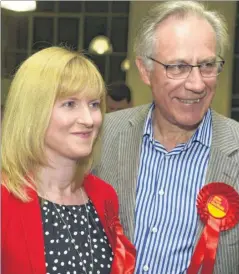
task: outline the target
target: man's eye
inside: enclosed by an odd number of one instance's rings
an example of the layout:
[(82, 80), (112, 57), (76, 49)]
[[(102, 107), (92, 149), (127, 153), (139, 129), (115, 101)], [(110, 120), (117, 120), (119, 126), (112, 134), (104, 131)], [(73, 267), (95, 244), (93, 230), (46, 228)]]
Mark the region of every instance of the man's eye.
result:
[(171, 70), (169, 71), (171, 71), (175, 73), (180, 72), (184, 72), (182, 71), (188, 70), (188, 65), (182, 64), (178, 64), (176, 65), (172, 65), (167, 68)]
[(200, 65), (202, 68), (214, 68), (216, 66), (216, 62), (206, 62), (208, 63), (204, 63)]

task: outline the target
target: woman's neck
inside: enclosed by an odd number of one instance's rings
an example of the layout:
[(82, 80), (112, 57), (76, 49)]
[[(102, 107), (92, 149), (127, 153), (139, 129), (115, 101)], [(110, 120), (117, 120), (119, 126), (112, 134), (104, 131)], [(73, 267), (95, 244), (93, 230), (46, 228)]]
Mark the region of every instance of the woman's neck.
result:
[(74, 177), (76, 168), (76, 164), (69, 164), (65, 163), (65, 165), (50, 164), (52, 165), (39, 168), (37, 174), (36, 179), (38, 183), (38, 192), (41, 197), (56, 203), (63, 204), (81, 204), (85, 202), (82, 199), (82, 195), (80, 195), (81, 189), (81, 184), (74, 181)]
[(46, 191), (52, 191), (61, 193), (65, 192), (74, 191), (74, 183), (72, 182), (74, 177), (75, 168), (73, 167), (66, 167), (62, 168), (52, 167), (42, 167), (44, 168), (40, 168), (37, 174), (37, 180), (38, 180), (40, 184), (42, 189)]

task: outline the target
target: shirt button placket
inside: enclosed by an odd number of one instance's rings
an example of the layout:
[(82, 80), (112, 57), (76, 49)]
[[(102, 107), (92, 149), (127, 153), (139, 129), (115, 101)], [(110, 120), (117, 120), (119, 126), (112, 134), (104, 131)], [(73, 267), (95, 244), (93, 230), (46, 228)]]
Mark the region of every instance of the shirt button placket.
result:
[(153, 233), (155, 233), (159, 230), (155, 227), (153, 227), (152, 230)]
[(161, 197), (162, 196), (164, 195), (164, 190), (162, 189), (160, 189), (158, 193)]

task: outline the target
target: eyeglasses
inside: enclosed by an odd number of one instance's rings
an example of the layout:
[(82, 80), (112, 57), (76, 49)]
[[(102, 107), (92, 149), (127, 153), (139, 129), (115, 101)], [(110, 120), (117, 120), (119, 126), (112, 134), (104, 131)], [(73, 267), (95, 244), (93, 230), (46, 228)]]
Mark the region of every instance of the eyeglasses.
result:
[(218, 60), (210, 62), (204, 62), (200, 64), (196, 65), (184, 64), (165, 64), (151, 57), (146, 56), (148, 57), (147, 58), (157, 63), (163, 65), (166, 70), (166, 74), (168, 78), (173, 79), (186, 79), (189, 75), (194, 67), (198, 67), (202, 77), (206, 78), (215, 77), (220, 74), (223, 69), (223, 68), (225, 61), (220, 57), (218, 57), (222, 60)]

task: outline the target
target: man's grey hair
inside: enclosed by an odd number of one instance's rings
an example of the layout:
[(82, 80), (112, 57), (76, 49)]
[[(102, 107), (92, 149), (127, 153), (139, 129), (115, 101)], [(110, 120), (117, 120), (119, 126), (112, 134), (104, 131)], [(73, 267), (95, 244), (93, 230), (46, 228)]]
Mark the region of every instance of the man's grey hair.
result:
[(135, 41), (134, 49), (136, 56), (141, 58), (144, 64), (148, 70), (152, 70), (152, 60), (148, 59), (147, 56), (152, 56), (152, 58), (154, 54), (155, 40), (156, 40), (155, 33), (157, 26), (164, 20), (172, 16), (181, 19), (185, 18), (191, 15), (195, 15), (208, 21), (214, 30), (216, 35), (217, 51), (217, 55), (223, 55), (225, 48), (229, 46), (229, 42), (227, 30), (227, 25), (224, 17), (219, 12), (207, 10), (207, 9), (203, 4), (196, 1), (168, 1), (163, 3), (159, 3), (153, 6), (148, 12), (146, 16), (142, 19), (141, 24), (138, 29)]

